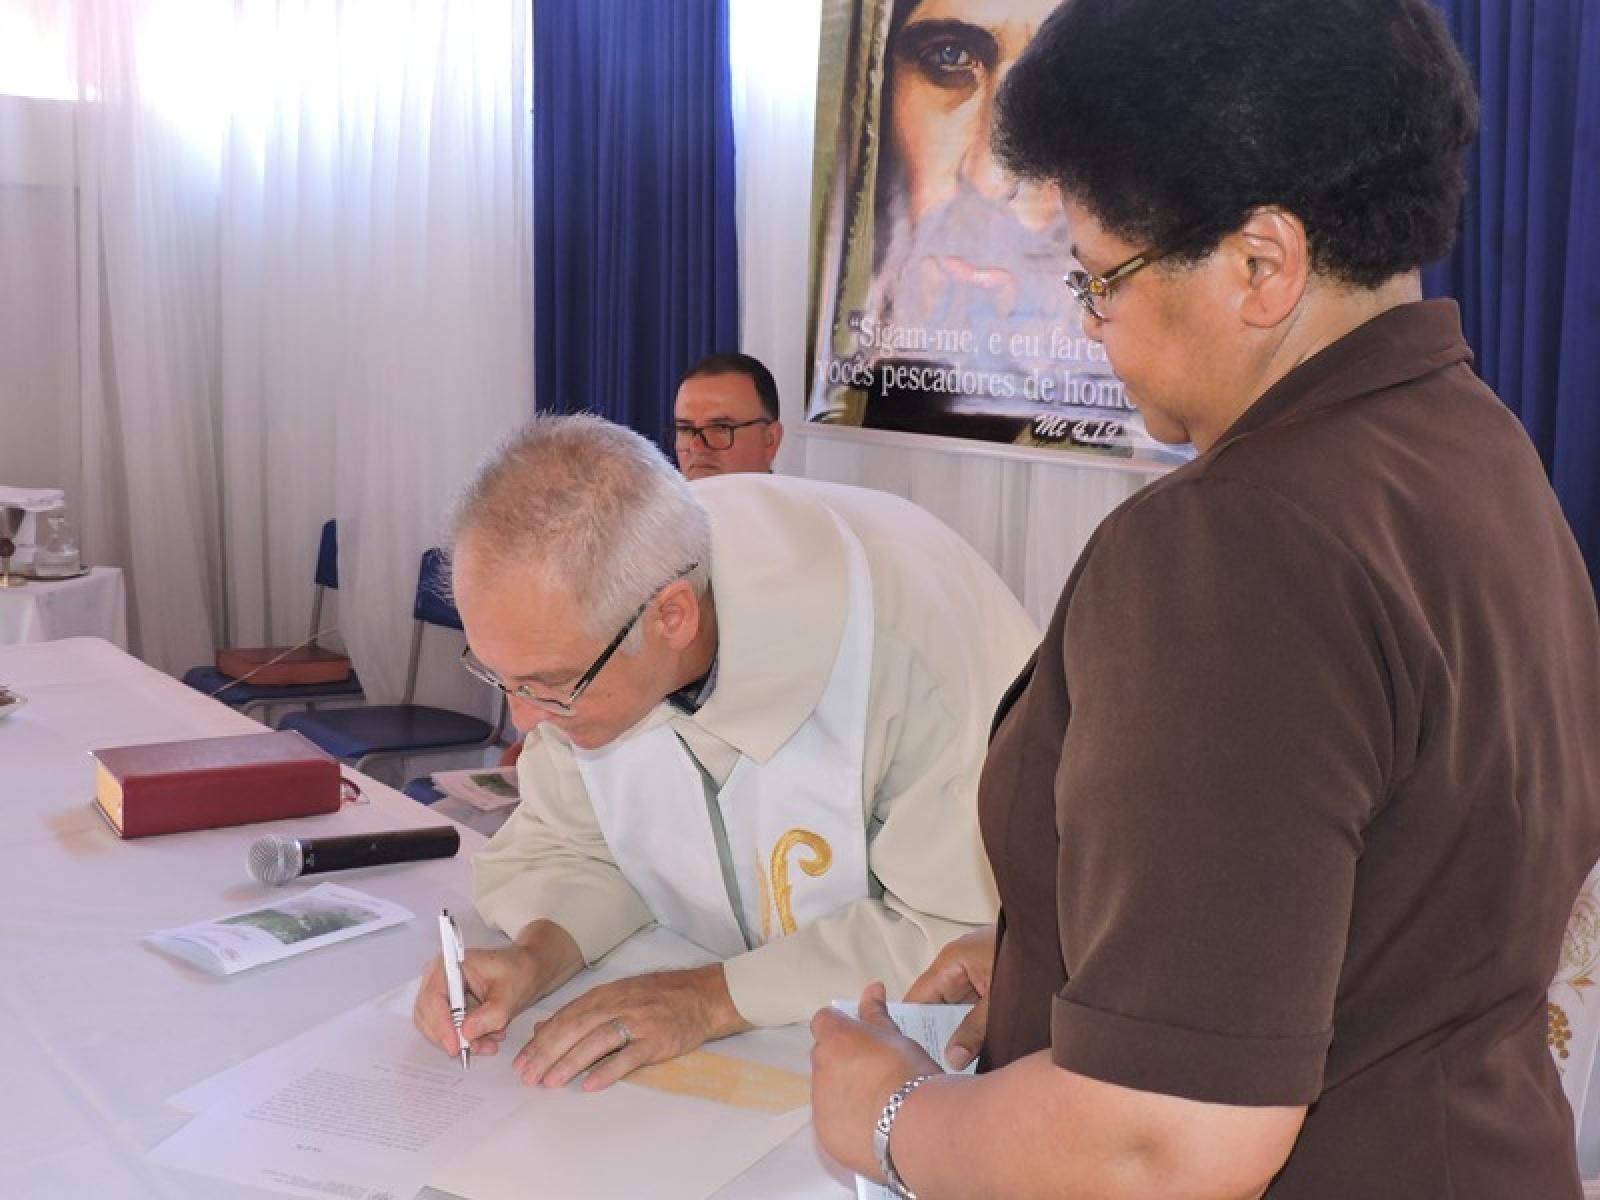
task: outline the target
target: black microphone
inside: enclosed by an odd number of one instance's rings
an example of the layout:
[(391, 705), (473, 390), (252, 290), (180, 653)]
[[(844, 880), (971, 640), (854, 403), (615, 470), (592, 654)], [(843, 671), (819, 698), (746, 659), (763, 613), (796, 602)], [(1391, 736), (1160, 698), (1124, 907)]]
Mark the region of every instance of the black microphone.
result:
[(453, 825), (418, 829), (316, 838), (291, 838), (269, 835), (258, 840), (250, 848), (247, 861), (250, 875), (262, 884), (281, 885), (301, 875), (455, 856), (460, 846), (459, 832)]

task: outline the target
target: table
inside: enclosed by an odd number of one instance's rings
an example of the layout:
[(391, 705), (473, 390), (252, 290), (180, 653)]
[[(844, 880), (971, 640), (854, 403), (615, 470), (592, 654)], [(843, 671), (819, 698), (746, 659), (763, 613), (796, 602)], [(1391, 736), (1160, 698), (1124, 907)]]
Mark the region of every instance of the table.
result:
[[(420, 919), (308, 957), (276, 963), (223, 980), (204, 976), (143, 946), (141, 935), (248, 907), (275, 893), (249, 878), (243, 863), (248, 845), (270, 831), (316, 836), (438, 824), (439, 818), (394, 790), (354, 773), (368, 801), (329, 815), (123, 842), (90, 806), (93, 772), (87, 750), (106, 745), (261, 731), (262, 726), (134, 659), (103, 639), (72, 639), (0, 648), (0, 682), (26, 696), (29, 703), (0, 720), (0, 1005), (10, 1031), (0, 1103), (0, 1194), (11, 1200), (113, 1196), (258, 1200), (273, 1193), (150, 1165), (144, 1155), (188, 1119), (165, 1103), (169, 1096), (412, 979), (438, 948), (434, 924)], [(456, 858), (346, 872), (332, 878), (402, 904), (419, 915), (450, 907), (472, 945), (504, 940), (484, 927), (472, 908), (467, 855), (483, 844), (481, 834), (462, 828), (463, 853)], [(847, 1176), (820, 1157), (808, 1128), (719, 1193), (720, 1200), (838, 1200), (853, 1195)]]
[(0, 647), (80, 636), (100, 637), (126, 649), (127, 641), (126, 593), (123, 570), (115, 567), (93, 567), (84, 575), (68, 579), (50, 581), (29, 579), (23, 587), (0, 589)]

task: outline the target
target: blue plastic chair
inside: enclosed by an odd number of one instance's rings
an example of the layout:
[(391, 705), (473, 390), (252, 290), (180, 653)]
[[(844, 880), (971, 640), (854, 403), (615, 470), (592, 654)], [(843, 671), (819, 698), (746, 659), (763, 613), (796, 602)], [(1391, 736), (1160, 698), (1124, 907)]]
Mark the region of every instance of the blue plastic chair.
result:
[(424, 629), (429, 625), (462, 631), (463, 626), (454, 606), (447, 598), (444, 556), (434, 547), (422, 555), (414, 602), (414, 624), (404, 696), (399, 704), (318, 710), (287, 714), (278, 727), (296, 730), (332, 755), (363, 770), (380, 758), (488, 747), (498, 740), (508, 713), (503, 696), (494, 724), (458, 711), (415, 704), (415, 690)]
[[(246, 714), (281, 705), (313, 706), (316, 702), (333, 699), (360, 700), (364, 691), (354, 670), (345, 681), (322, 684), (265, 686), (236, 680), (211, 665), (190, 668), (181, 678), (184, 683)], [(319, 631), (326, 589), (338, 589), (336, 520), (329, 520), (322, 527), (314, 576), (314, 593), (309, 635), (313, 643)]]

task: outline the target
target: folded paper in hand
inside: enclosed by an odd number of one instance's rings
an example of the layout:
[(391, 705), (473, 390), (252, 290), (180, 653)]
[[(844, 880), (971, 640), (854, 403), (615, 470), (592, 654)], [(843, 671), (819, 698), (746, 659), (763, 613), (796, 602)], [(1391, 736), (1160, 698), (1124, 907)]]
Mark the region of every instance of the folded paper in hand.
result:
[[(972, 1009), (972, 1004), (930, 1004), (891, 1002), (887, 1006), (889, 1016), (901, 1033), (915, 1042), (947, 1072), (952, 1070), (945, 1053), (949, 1040)], [(887, 1187), (858, 1175), (856, 1179), (857, 1200), (894, 1200), (894, 1196)], [(854, 1018), (858, 1017), (858, 1003), (848, 1000), (835, 1000), (832, 1007)], [(973, 1059), (960, 1073), (975, 1074), (977, 1063)]]

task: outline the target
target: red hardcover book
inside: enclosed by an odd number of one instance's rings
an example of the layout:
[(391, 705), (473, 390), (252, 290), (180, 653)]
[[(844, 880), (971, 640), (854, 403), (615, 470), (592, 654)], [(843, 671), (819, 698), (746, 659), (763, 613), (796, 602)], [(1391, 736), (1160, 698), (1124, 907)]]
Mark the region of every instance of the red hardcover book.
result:
[(95, 802), (120, 837), (131, 838), (333, 812), (340, 806), (340, 763), (293, 730), (267, 733), (106, 748), (94, 751), (97, 767)]
[(221, 649), (216, 654), (216, 668), (222, 674), (234, 679), (244, 679), (255, 686), (286, 686), (342, 683), (351, 676), (350, 658), (313, 645), (299, 648), (270, 647)]

